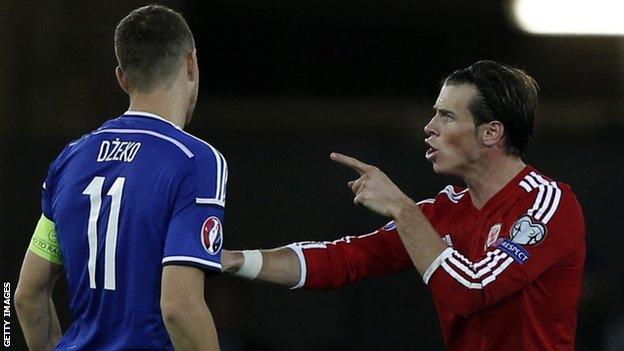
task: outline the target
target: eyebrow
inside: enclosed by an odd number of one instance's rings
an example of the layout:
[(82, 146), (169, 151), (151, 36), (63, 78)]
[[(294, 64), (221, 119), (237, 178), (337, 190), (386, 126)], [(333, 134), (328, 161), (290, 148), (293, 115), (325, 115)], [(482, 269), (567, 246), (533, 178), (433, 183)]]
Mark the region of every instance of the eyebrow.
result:
[(453, 112), (449, 110), (440, 108), (436, 108), (434, 105), (433, 108), (434, 112), (440, 112), (444, 114), (453, 115), (451, 116), (455, 116), (457, 115)]

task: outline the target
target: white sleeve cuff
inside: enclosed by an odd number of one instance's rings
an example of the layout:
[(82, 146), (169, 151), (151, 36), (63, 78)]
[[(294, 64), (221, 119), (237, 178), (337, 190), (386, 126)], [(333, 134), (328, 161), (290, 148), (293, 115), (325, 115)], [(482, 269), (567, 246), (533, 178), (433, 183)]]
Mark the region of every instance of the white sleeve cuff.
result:
[(196, 203), (199, 204), (216, 205), (225, 208), (225, 201), (223, 200), (218, 199), (214, 198), (196, 198)]
[(452, 247), (449, 247), (446, 249), (436, 257), (425, 272), (423, 276), (423, 280), (425, 284), (429, 284), (428, 283), (429, 280), (432, 275), (442, 263), (444, 260), (450, 256), (454, 250)]
[(303, 250), (300, 245), (295, 243), (285, 246), (294, 251), (299, 259), (300, 267), (300, 279), (298, 283), (294, 286), (289, 289), (298, 289), (303, 287), (305, 283), (307, 274), (307, 267), (304, 254), (303, 255)]

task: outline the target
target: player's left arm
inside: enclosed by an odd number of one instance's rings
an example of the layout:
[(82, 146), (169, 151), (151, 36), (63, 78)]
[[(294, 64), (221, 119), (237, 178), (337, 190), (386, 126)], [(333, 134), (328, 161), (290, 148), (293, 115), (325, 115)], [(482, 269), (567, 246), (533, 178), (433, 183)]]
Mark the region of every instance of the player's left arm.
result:
[(61, 330), (52, 298), (52, 294), (55, 283), (62, 270), (62, 258), (58, 249), (58, 244), (55, 239), (53, 223), (42, 216), (24, 259), (17, 288), (15, 294), (15, 305), (19, 320), (28, 346), (30, 350), (51, 350), (61, 336)]

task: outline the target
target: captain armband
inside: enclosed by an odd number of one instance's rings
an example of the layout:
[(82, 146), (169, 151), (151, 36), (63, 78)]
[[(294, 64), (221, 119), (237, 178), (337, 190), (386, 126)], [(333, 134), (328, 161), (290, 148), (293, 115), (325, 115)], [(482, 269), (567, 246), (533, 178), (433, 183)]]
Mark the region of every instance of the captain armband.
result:
[(61, 265), (63, 265), (63, 259), (56, 233), (55, 224), (43, 215), (42, 215), (37, 224), (28, 249), (38, 256), (48, 261)]

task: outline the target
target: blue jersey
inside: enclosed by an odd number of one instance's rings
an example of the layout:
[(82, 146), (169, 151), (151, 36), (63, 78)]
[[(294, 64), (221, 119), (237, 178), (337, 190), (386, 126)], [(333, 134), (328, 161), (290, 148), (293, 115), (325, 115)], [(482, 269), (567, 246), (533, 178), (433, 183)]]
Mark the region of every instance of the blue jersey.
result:
[(128, 111), (123, 116), (106, 122), (97, 130), (68, 145), (52, 163), (44, 184), (43, 197), (43, 214), (55, 224), (70, 290), (74, 322), (56, 346), (56, 350), (115, 350), (138, 349), (168, 350), (173, 348), (161, 316), (160, 303), (162, 266), (167, 265), (186, 265), (220, 273), (221, 267), (222, 228), (226, 195), (227, 167), (224, 157), (209, 144), (185, 132), (165, 119), (149, 113)]

